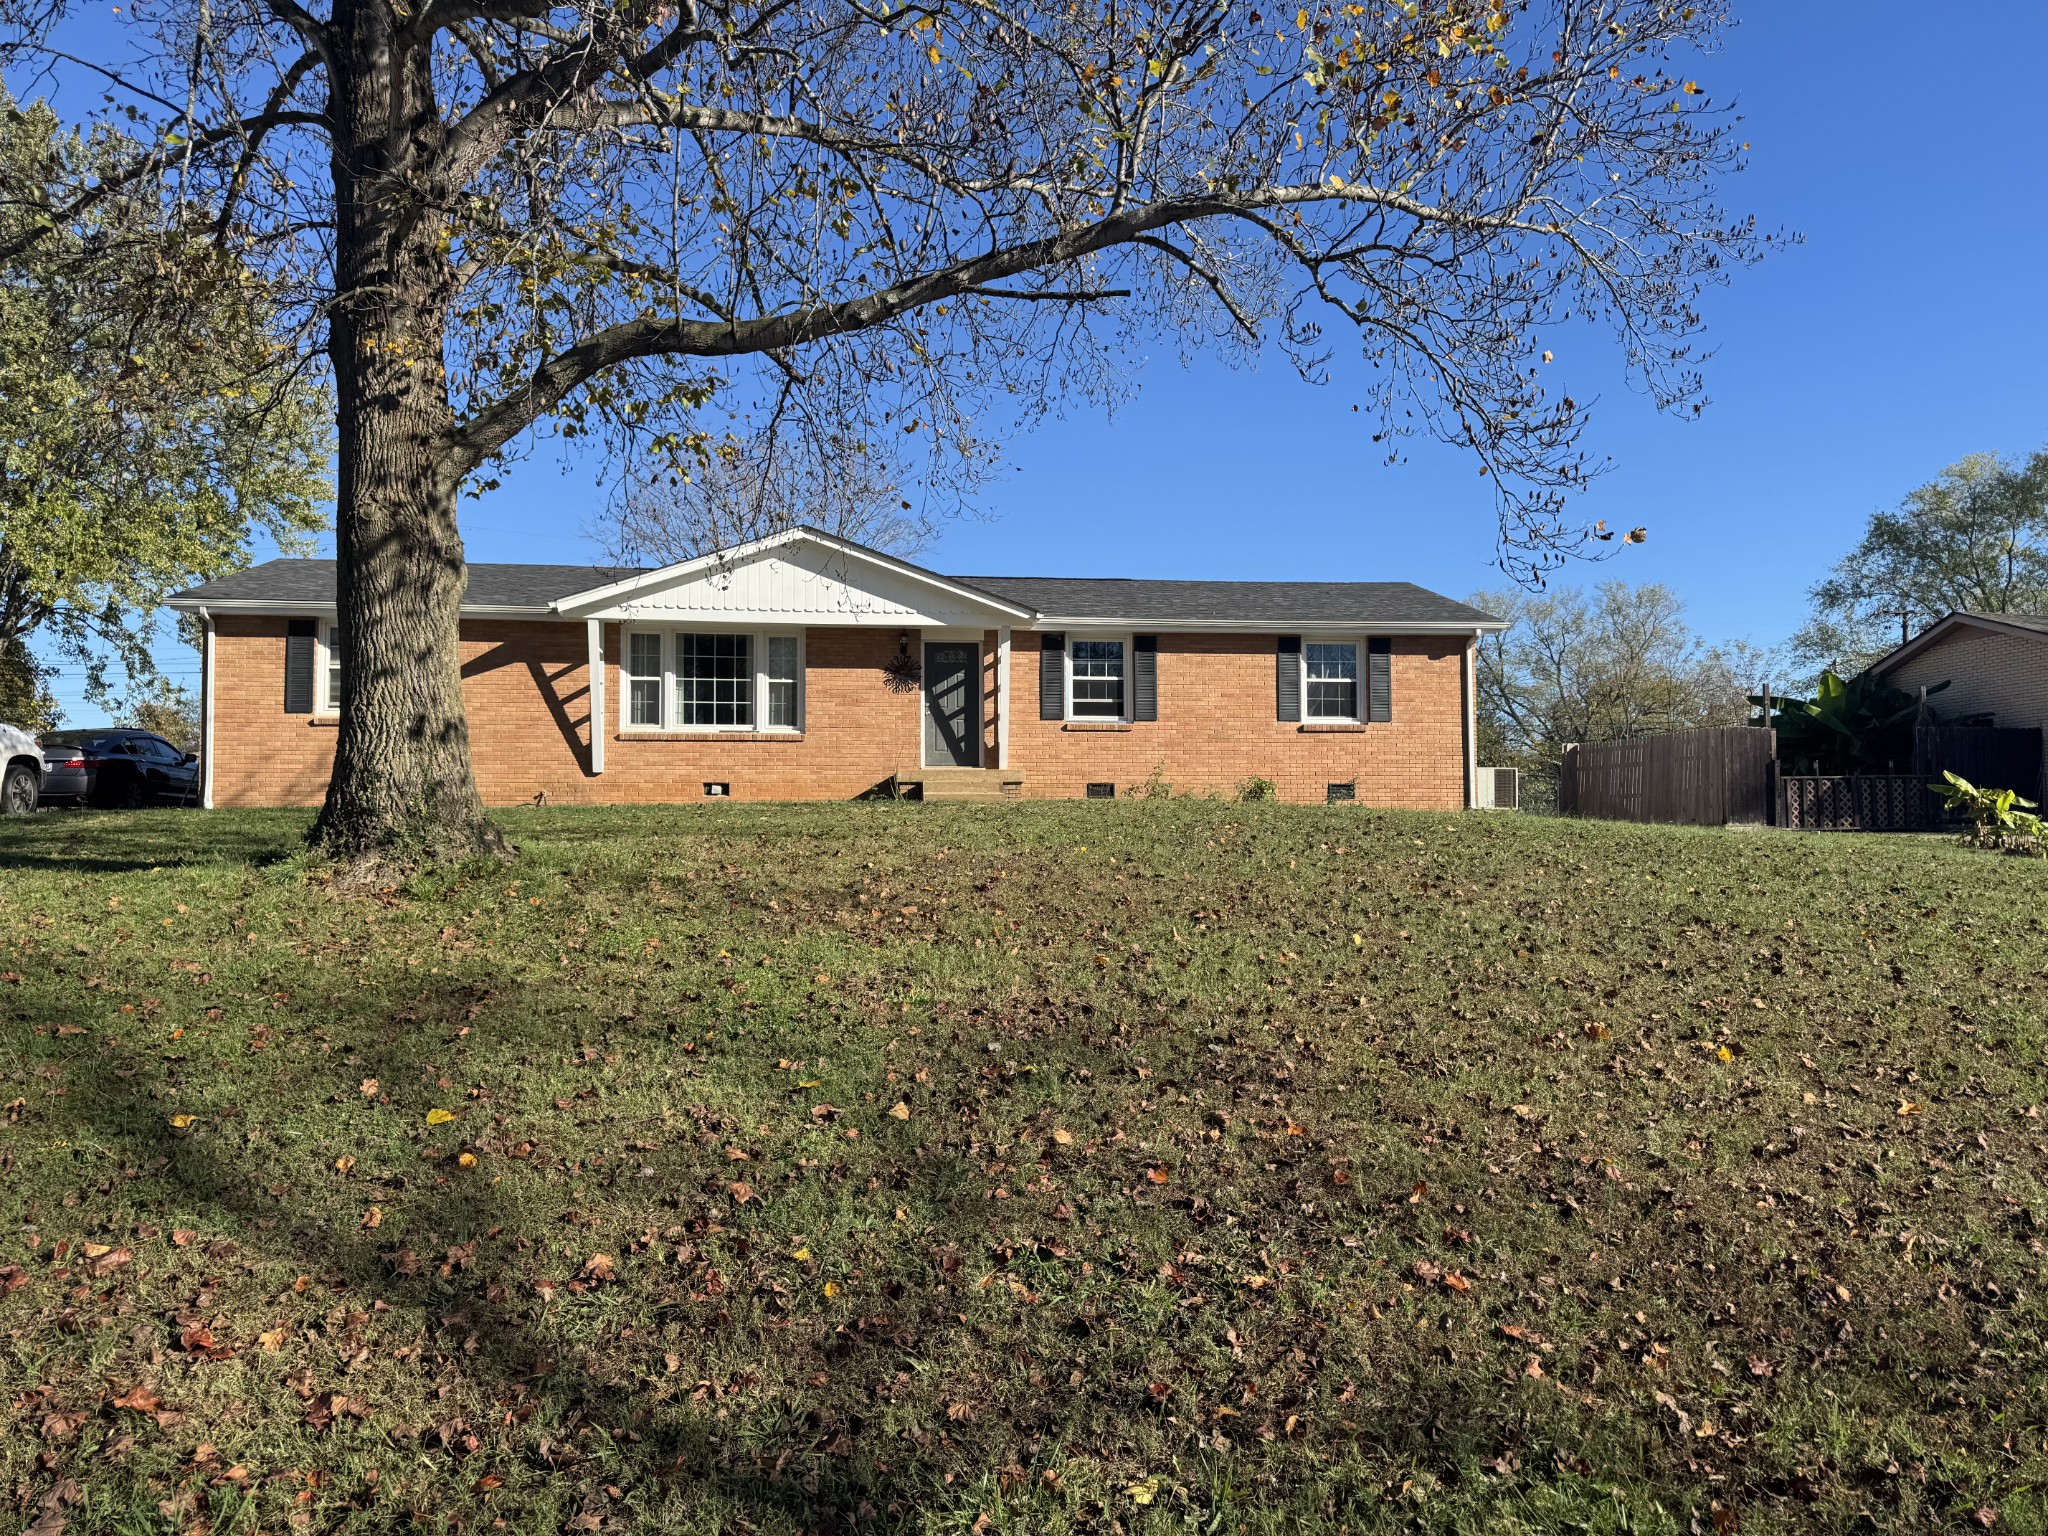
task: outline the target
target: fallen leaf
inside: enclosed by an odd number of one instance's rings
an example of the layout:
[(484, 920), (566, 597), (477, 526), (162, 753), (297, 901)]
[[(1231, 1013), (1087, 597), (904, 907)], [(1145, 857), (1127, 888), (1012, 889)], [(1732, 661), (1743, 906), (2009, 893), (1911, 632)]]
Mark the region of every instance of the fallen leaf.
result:
[(336, 1171), (345, 1174), (351, 1171), (356, 1163), (356, 1159), (350, 1155), (343, 1155), (335, 1160), (333, 1165)]
[(429, 1110), (426, 1116), (426, 1122), (430, 1127), (454, 1122), (458, 1117), (455, 1112), (442, 1108), (435, 1108)]
[(1051, 1133), (1051, 1138), (1056, 1144), (1064, 1146), (1072, 1144), (1074, 1140), (1073, 1134), (1065, 1128), (1054, 1128)]
[(611, 1256), (603, 1253), (595, 1253), (587, 1260), (580, 1273), (580, 1278), (593, 1283), (607, 1283), (616, 1280), (615, 1261)]
[(176, 1246), (181, 1247), (189, 1246), (197, 1237), (196, 1231), (192, 1229), (173, 1229), (170, 1235), (172, 1243)]
[(823, 1287), (823, 1293), (828, 1299), (837, 1297), (841, 1293), (841, 1288), (836, 1281), (827, 1281)]
[(259, 1333), (258, 1340), (263, 1350), (267, 1352), (276, 1352), (282, 1348), (288, 1337), (287, 1330), (281, 1327)]
[(190, 1113), (181, 1113), (168, 1117), (168, 1124), (175, 1129), (186, 1129), (195, 1122), (196, 1116)]
[(757, 1199), (756, 1193), (749, 1184), (743, 1181), (734, 1181), (729, 1186), (729, 1193), (736, 1204), (744, 1205)]
[(910, 1116), (910, 1109), (906, 1102), (899, 1102), (889, 1111), (890, 1116), (898, 1120), (907, 1120)]
[(1156, 1165), (1147, 1169), (1146, 1176), (1149, 1182), (1158, 1185), (1166, 1184), (1171, 1176), (1165, 1167)]
[(360, 1225), (363, 1230), (374, 1230), (381, 1226), (383, 1218), (383, 1213), (380, 1207), (372, 1206), (365, 1213), (361, 1219)]
[(138, 1384), (126, 1394), (112, 1399), (110, 1405), (116, 1408), (143, 1413), (156, 1413), (160, 1407), (160, 1400), (144, 1385)]
[(466, 1168), (474, 1168), (477, 1164), (477, 1158), (473, 1153), (465, 1151), (459, 1154), (457, 1161), (459, 1166)]
[(378, 1079), (373, 1077), (369, 1077), (362, 1080), (360, 1086), (360, 1092), (365, 1098), (375, 1097), (380, 1090), (380, 1083)]

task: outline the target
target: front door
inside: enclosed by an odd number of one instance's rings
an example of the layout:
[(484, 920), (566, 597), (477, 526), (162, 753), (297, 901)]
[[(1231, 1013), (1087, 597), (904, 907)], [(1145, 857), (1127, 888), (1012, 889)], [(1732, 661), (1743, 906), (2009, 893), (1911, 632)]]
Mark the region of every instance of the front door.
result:
[(971, 642), (927, 642), (924, 648), (924, 766), (979, 767), (980, 748), (975, 682), (979, 661), (979, 648)]

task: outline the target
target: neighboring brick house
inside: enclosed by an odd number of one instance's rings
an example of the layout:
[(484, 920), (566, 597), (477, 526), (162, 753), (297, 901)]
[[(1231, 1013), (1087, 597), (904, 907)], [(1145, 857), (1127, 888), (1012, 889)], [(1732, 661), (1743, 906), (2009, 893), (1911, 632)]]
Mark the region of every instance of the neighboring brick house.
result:
[(1950, 686), (1933, 702), (1944, 719), (1990, 716), (1988, 722), (2003, 727), (2048, 728), (2048, 617), (1956, 611), (1949, 614), (1872, 665), (1870, 670), (1908, 692), (1946, 682)]
[[(1154, 779), (1182, 792), (1232, 794), (1247, 777), (1271, 780), (1282, 799), (1450, 809), (1473, 803), (1473, 642), (1501, 621), (1408, 583), (1169, 581), (942, 576), (847, 541), (801, 528), (659, 570), (472, 564), (460, 632), (476, 779), (486, 802), (631, 803), (740, 799), (843, 799), (896, 789), (954, 798), (1122, 796)], [(205, 803), (218, 806), (311, 805), (325, 793), (347, 669), (335, 616), (333, 561), (280, 559), (180, 594), (171, 604), (203, 621)]]

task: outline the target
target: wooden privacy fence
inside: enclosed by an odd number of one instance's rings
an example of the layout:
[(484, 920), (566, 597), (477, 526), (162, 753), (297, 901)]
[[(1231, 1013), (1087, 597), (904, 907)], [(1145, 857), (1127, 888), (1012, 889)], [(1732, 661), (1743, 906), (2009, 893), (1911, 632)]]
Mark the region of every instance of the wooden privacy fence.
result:
[(1775, 732), (1761, 727), (1709, 728), (1564, 749), (1558, 785), (1559, 814), (1631, 821), (1698, 825), (1767, 824), (1790, 829), (1887, 832), (1934, 831), (1945, 824), (1944, 811), (1931, 787), (1947, 769), (1984, 788), (2014, 788), (2029, 799), (2043, 799), (2044, 732), (2029, 728), (1934, 726), (1916, 730), (1911, 773), (1831, 775), (1785, 773), (1777, 759)]
[(1776, 733), (1762, 727), (1723, 727), (1693, 730), (1616, 742), (1566, 747), (1560, 772), (1558, 800), (1560, 814), (1631, 821), (1695, 825), (1762, 824), (1770, 821)]

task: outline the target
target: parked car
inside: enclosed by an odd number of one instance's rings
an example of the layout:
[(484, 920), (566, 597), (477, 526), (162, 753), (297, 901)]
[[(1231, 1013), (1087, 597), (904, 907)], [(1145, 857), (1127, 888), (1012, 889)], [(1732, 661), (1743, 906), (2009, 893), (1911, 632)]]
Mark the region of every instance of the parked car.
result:
[(0, 815), (26, 815), (36, 810), (43, 774), (43, 762), (36, 737), (15, 727), (0, 724)]
[(156, 803), (195, 804), (198, 790), (198, 758), (145, 730), (115, 728), (96, 730), (69, 730), (47, 733), (42, 740), (41, 800), (45, 803), (70, 803), (129, 808)]

